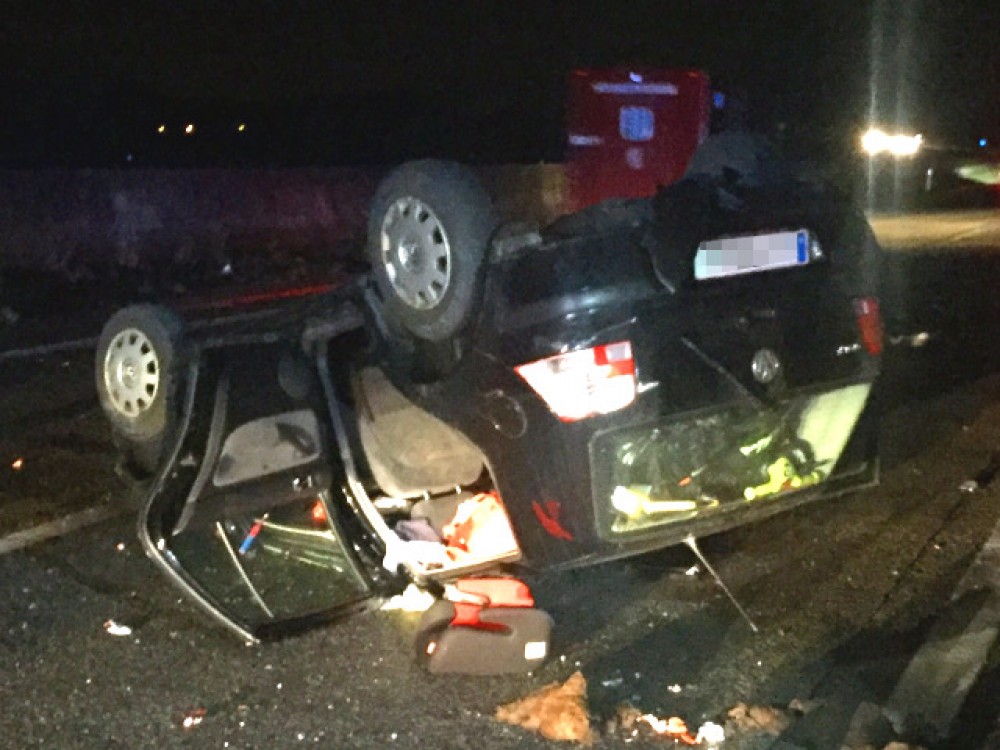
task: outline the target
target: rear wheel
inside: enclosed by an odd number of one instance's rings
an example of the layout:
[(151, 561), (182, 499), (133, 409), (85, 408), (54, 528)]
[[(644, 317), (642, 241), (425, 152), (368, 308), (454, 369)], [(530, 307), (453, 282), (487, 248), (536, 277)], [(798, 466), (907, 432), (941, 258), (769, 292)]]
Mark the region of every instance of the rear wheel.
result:
[(167, 308), (156, 305), (134, 305), (121, 310), (108, 321), (101, 334), (96, 352), (95, 371), (96, 385), (100, 404), (111, 426), (115, 443), (123, 460), (123, 466), (140, 479), (155, 472), (175, 433), (177, 418), (177, 398), (183, 325), (179, 318)]
[(384, 303), (384, 311), (390, 320), (421, 340), (439, 342), (453, 338), (470, 321), (479, 289), (482, 267), (489, 241), (497, 225), (497, 218), (489, 198), (478, 179), (468, 168), (453, 162), (426, 160), (404, 164), (388, 175), (380, 185), (371, 207), (368, 232), (368, 253), (376, 286)]

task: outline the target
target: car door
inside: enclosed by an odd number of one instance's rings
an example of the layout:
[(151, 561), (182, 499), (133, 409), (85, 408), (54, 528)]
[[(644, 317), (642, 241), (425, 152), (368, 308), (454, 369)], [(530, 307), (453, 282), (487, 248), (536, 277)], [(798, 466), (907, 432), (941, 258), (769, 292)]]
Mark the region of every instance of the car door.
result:
[(256, 341), (203, 349), (193, 356), (185, 378), (180, 436), (141, 510), (139, 534), (146, 550), (159, 567), (206, 613), (246, 640), (254, 641), (366, 608), (392, 587), (379, 573), (377, 542), (345, 500), (340, 462), (330, 447), (332, 432), (323, 387), (313, 361), (292, 342)]

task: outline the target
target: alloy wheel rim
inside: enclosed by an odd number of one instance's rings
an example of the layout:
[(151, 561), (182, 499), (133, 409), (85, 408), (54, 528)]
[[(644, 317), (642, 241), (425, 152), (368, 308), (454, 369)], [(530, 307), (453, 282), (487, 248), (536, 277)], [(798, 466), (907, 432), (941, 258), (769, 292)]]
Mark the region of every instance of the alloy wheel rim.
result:
[(110, 402), (115, 411), (124, 416), (134, 418), (150, 409), (159, 391), (161, 372), (159, 357), (149, 338), (140, 329), (128, 328), (117, 334), (109, 344), (103, 367), (105, 388)]
[(417, 310), (429, 310), (440, 304), (450, 288), (452, 276), (452, 252), (449, 238), (440, 220), (429, 206), (414, 197), (403, 197), (394, 202), (387, 211), (381, 227), (381, 258), (384, 270), (398, 297), (411, 308)]

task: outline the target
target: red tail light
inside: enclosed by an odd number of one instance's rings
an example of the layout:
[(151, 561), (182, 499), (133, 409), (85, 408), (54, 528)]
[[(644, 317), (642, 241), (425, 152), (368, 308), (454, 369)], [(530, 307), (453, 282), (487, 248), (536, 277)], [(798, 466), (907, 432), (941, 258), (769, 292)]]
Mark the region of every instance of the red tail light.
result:
[(634, 361), (629, 341), (621, 341), (549, 357), (516, 367), (516, 371), (538, 394), (561, 421), (570, 422), (601, 414), (606, 414), (624, 408), (633, 402), (636, 394)]
[(883, 348), (883, 327), (878, 299), (869, 297), (854, 299), (854, 308), (861, 341), (867, 352), (873, 356), (881, 355)]

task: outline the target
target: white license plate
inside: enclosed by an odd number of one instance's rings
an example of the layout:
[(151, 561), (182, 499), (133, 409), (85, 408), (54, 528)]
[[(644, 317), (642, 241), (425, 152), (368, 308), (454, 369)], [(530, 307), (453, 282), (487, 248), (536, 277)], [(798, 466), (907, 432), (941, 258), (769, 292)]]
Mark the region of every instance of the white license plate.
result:
[(790, 267), (807, 264), (821, 256), (818, 243), (808, 230), (800, 230), (714, 239), (702, 242), (699, 246), (694, 261), (694, 275), (697, 280), (711, 279)]

